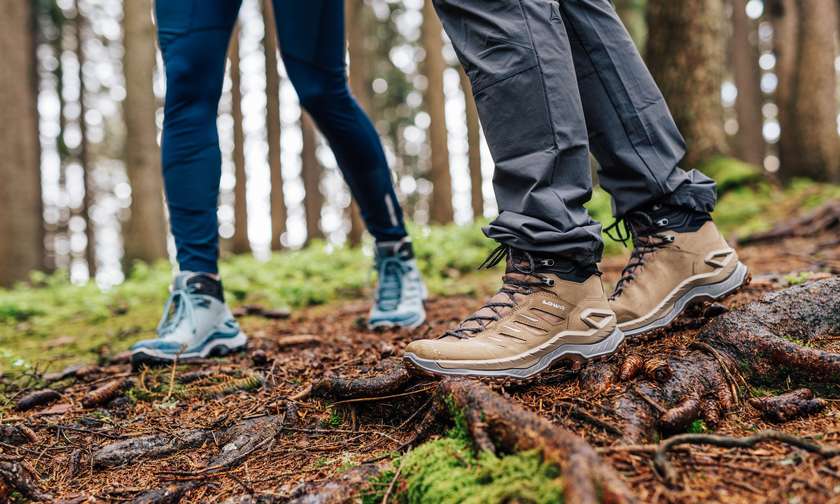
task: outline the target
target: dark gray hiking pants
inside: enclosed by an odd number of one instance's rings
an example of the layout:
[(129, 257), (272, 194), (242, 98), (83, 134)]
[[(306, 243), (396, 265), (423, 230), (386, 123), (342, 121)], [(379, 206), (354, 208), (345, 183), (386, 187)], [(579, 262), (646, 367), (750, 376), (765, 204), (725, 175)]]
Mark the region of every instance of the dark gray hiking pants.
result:
[(582, 205), (591, 197), (592, 185), (588, 155), (591, 148), (601, 167), (600, 183), (612, 196), (614, 213), (617, 218), (641, 206), (660, 200), (697, 210), (712, 211), (716, 200), (714, 181), (694, 170), (687, 172), (677, 167), (685, 153), (685, 145), (661, 94), (609, 0), (434, 0), (435, 7), (470, 79), (485, 135), (496, 165), (494, 184), (500, 215), (484, 230), (488, 237), (523, 250), (561, 254), (582, 263), (599, 262), (603, 247), (599, 224), (592, 220)]

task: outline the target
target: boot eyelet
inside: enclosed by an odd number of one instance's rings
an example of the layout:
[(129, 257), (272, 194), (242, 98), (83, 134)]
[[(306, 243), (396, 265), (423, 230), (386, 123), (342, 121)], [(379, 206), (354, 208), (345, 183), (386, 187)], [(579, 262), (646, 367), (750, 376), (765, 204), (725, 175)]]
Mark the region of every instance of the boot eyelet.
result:
[(663, 218), (656, 222), (657, 225), (661, 227), (669, 224), (669, 219), (665, 218)]
[(555, 265), (555, 261), (552, 259), (543, 259), (545, 260), (541, 260), (540, 263), (543, 267), (544, 266), (550, 267)]
[(555, 281), (552, 279), (544, 279), (543, 281), (546, 286), (552, 287), (555, 285)]

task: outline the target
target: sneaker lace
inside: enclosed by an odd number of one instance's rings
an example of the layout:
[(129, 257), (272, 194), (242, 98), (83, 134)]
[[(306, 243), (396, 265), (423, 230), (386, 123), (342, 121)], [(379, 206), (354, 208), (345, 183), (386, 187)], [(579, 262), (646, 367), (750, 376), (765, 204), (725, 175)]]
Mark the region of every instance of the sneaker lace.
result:
[(157, 327), (157, 331), (162, 339), (173, 333), (176, 328), (185, 320), (189, 320), (193, 334), (196, 332), (197, 328), (195, 313), (196, 306), (205, 306), (207, 302), (194, 295), (193, 289), (189, 286), (185, 288), (173, 289), (165, 303), (162, 317)]
[(649, 231), (642, 236), (638, 230), (652, 230), (661, 225), (660, 221), (655, 223), (650, 216), (642, 212), (635, 212), (627, 218), (618, 219), (604, 230), (608, 237), (627, 246), (627, 242), (632, 238), (634, 248), (627, 264), (623, 270), (614, 290), (609, 299), (614, 300), (620, 296), (629, 283), (636, 279), (636, 270), (645, 265), (647, 256), (673, 243), (675, 236)]
[(407, 265), (400, 257), (385, 257), (378, 259), (377, 264), (378, 283), (375, 298), (375, 302), (378, 310), (383, 311), (393, 311), (399, 306), (402, 296), (402, 291), (403, 277), (409, 270)]
[[(516, 250), (517, 256), (522, 255), (510, 261), (512, 271), (508, 271), (503, 277), (503, 284), (499, 291), (485, 304), (471, 316), (463, 320), (459, 326), (444, 333), (442, 337), (451, 336), (461, 339), (467, 339), (483, 331), (493, 322), (497, 321), (503, 317), (503, 311), (515, 307), (516, 303), (515, 294), (528, 295), (537, 290), (543, 290), (554, 285), (554, 280), (538, 272), (538, 266), (553, 266), (553, 260), (537, 260), (527, 251)], [(513, 249), (505, 245), (499, 245), (478, 268), (480, 269), (491, 269), (513, 254)], [(502, 294), (507, 298), (503, 301), (492, 301), (497, 298), (498, 294)], [(471, 321), (476, 324), (470, 325)]]

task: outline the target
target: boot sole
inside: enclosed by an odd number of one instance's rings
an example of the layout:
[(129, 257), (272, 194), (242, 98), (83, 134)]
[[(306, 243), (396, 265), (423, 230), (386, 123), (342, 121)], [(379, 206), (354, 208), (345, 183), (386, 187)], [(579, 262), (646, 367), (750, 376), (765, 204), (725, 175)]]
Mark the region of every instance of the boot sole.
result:
[[(636, 328), (621, 327), (627, 323), (618, 325), (627, 337), (637, 337), (645, 333), (666, 327), (682, 314), (685, 308), (692, 304), (721, 299), (733, 293), (749, 282), (749, 268), (744, 264), (739, 262), (730, 276), (718, 283), (696, 286), (692, 288), (676, 300), (671, 308), (664, 316)], [(648, 313), (647, 317), (652, 316)]]
[(403, 322), (381, 321), (371, 324), (369, 322), (367, 326), (369, 330), (376, 330), (396, 328), (415, 329), (426, 323), (426, 315), (425, 310), (421, 315)]
[(561, 360), (572, 360), (578, 362), (586, 362), (608, 356), (616, 352), (624, 340), (625, 336), (620, 329), (616, 328), (609, 336), (595, 344), (562, 344), (553, 350), (540, 357), (538, 362), (526, 368), (517, 368), (490, 370), (440, 366), (442, 362), (449, 362), (456, 366), (458, 361), (443, 361), (424, 359), (412, 353), (407, 353), (403, 356), (405, 362), (422, 371), (433, 375), (487, 377), (503, 377), (517, 379), (524, 379), (531, 378), (551, 367), (551, 365)]
[(224, 356), (244, 350), (247, 345), (247, 337), (241, 332), (231, 338), (220, 338), (212, 341), (199, 351), (174, 355), (169, 353), (154, 350), (154, 349), (145, 348), (139, 349), (132, 353), (131, 358), (132, 367), (136, 369), (144, 365), (151, 367), (171, 365), (174, 361), (181, 362), (185, 362), (217, 356)]

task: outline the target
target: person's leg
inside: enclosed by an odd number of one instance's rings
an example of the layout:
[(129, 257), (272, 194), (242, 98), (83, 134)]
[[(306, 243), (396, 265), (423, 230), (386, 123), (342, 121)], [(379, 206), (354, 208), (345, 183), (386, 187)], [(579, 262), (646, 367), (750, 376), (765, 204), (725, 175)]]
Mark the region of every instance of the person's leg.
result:
[(378, 134), (370, 120), (350, 93), (347, 79), (343, 0), (274, 0), (281, 51), (287, 73), (298, 94), (302, 106), (312, 117), (319, 129), (328, 141), (368, 229), (377, 242), (395, 242), (407, 237), (401, 208), (395, 194), (392, 177)]
[(485, 231), (489, 237), (504, 244), (528, 251), (566, 256), (582, 264), (595, 264), (601, 257), (600, 226), (591, 219), (583, 206), (591, 196), (591, 180), (586, 126), (579, 94), (575, 86), (568, 85), (575, 80), (575, 71), (565, 27), (556, 0), (435, 0), (435, 7), (471, 81), (484, 132), (495, 163), (494, 188), (500, 214)]
[(162, 160), (165, 190), (170, 217), (171, 230), (175, 240), (178, 263), (182, 271), (217, 273), (218, 243), (217, 205), (221, 170), (221, 158), (216, 121), (223, 82), (229, 41), (239, 8), (239, 0), (158, 0), (155, 5), (160, 47), (166, 72), (166, 91), (162, 140)]
[(593, 222), (583, 206), (592, 194), (586, 125), (577, 86), (570, 45), (556, 0), (435, 0), (436, 9), (470, 79), (488, 144), (496, 164), (494, 186), (501, 214), (484, 232), (502, 244), (486, 263), (489, 267), (507, 258), (507, 269), (501, 290), (475, 314), (438, 339), (414, 341), (405, 349), (407, 363), (431, 373), (450, 375), (508, 376), (525, 379), (547, 369), (552, 363), (569, 355), (589, 359), (613, 353), (624, 339), (606, 297), (595, 264), (601, 257), (600, 225)]
[(666, 102), (644, 63), (630, 36), (609, 0), (563, 0), (559, 5), (568, 33), (592, 151), (600, 165), (600, 184), (613, 196), (615, 216), (621, 218), (631, 211), (656, 202), (672, 204), (703, 212), (712, 212), (716, 198), (714, 182), (697, 170), (685, 171), (678, 167), (685, 153), (685, 142), (672, 118)]
[(214, 354), (224, 354), (244, 347), (246, 339), (224, 302), (223, 288), (217, 274), (218, 240), (217, 205), (221, 168), (221, 161), (216, 124), (218, 103), (222, 90), (228, 44), (239, 6), (239, 0), (157, 0), (155, 4), (159, 42), (165, 65), (166, 86), (162, 149), (163, 176), (172, 232), (175, 239), (180, 273), (176, 276), (155, 339), (141, 341), (132, 347), (132, 361), (135, 366), (201, 358)]
[(379, 136), (370, 120), (350, 93), (347, 80), (343, 0), (273, 0), (283, 60), (287, 73), (299, 96), (302, 108), (309, 113), (330, 144), (340, 169), (360, 209), (363, 220), (376, 242), (376, 256), (378, 279), (376, 299), (369, 317), (370, 327), (404, 326), (415, 327), (425, 322), (424, 300), (426, 293), (415, 262), (412, 246), (405, 228), (402, 211), (395, 193), (391, 174)]
[(697, 170), (685, 171), (678, 167), (685, 153), (684, 141), (673, 120), (663, 97), (609, 0), (563, 0), (559, 5), (568, 29), (592, 150), (601, 165), (600, 182), (613, 197), (616, 222), (625, 221), (633, 238), (634, 250), (610, 299), (622, 330), (628, 337), (665, 326), (677, 317), (688, 304), (700, 300), (721, 298), (739, 288), (747, 280), (747, 269), (715, 227), (710, 215), (716, 202), (715, 183)]

